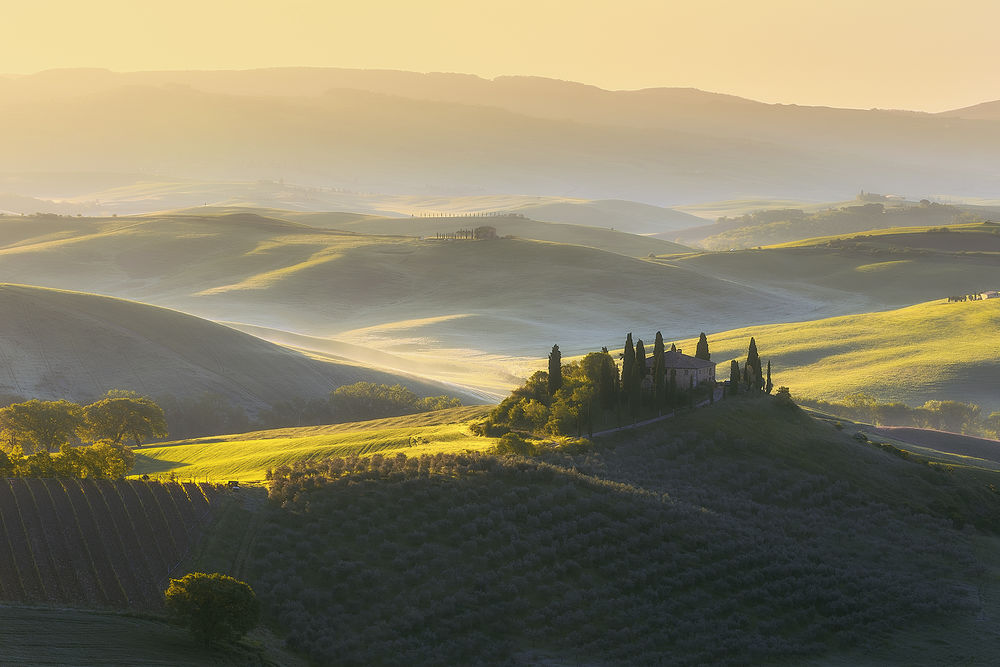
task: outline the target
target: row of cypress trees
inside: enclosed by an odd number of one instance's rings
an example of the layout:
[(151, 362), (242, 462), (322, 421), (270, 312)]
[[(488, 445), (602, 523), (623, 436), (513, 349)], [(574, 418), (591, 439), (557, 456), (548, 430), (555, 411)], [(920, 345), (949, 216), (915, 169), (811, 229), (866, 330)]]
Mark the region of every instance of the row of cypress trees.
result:
[(773, 389), (771, 374), (771, 361), (767, 361), (766, 376), (763, 370), (763, 365), (759, 355), (755, 339), (751, 337), (748, 349), (747, 358), (741, 370), (739, 362), (735, 359), (731, 361), (730, 370), (730, 391), (734, 393), (739, 392), (741, 386), (746, 387), (750, 393), (758, 393), (763, 392), (770, 394)]

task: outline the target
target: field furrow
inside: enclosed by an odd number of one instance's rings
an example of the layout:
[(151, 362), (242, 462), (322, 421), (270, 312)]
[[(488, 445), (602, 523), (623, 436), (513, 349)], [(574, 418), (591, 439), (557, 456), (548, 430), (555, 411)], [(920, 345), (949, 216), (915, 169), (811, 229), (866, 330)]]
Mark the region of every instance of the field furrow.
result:
[(25, 528), (41, 582), (45, 591), (45, 600), (52, 602), (64, 599), (66, 594), (61, 585), (58, 567), (53, 558), (54, 545), (50, 544), (48, 536), (48, 527), (43, 520), (28, 484), (29, 480), (21, 478), (13, 478), (8, 480), (19, 509), (22, 522)]
[(91, 604), (104, 605), (109, 604), (109, 598), (104, 590), (100, 575), (89, 548), (85, 534), (81, 528), (73, 502), (60, 481), (55, 479), (41, 480), (53, 501), (57, 513), (62, 519), (61, 523), (70, 551), (74, 556), (77, 571)]
[(153, 521), (155, 514), (151, 517), (145, 502), (152, 502), (139, 494), (140, 490), (147, 485), (143, 482), (129, 481), (122, 483), (119, 487), (126, 506), (136, 528), (139, 539), (143, 546), (143, 550), (154, 569), (153, 574), (157, 583), (165, 583), (172, 562), (168, 553), (168, 546), (162, 534), (162, 521)]
[(3, 541), (3, 545), (0, 549), (0, 599), (7, 600), (25, 600), (26, 596), (13, 547), (13, 531), (7, 525), (14, 520), (16, 508), (13, 503), (13, 497), (9, 495), (5, 497), (0, 496), (0, 537)]
[(32, 552), (30, 539), (21, 518), (20, 509), (11, 487), (10, 480), (3, 480), (0, 484), (0, 505), (6, 509), (5, 514), (9, 540), (26, 598), (30, 600), (45, 600), (45, 590)]
[[(106, 554), (106, 562), (114, 573), (114, 578), (127, 604), (131, 607), (135, 602), (133, 591), (140, 587), (134, 576), (132, 565), (115, 524), (94, 480), (65, 480), (67, 486), (78, 485), (81, 498), (85, 504), (84, 511), (88, 510), (95, 526), (100, 544), (100, 551)], [(95, 557), (102, 557), (95, 552)]]
[(129, 560), (137, 586), (130, 594), (130, 602), (142, 606), (156, 606), (160, 600), (159, 595), (151, 583), (157, 580), (156, 570), (150, 563), (139, 537), (139, 533), (127, 511), (119, 487), (124, 486), (126, 482), (105, 480), (95, 480), (95, 484), (101, 494), (104, 505), (119, 537), (123, 552)]
[(88, 596), (78, 574), (79, 553), (71, 550), (63, 525), (67, 519), (63, 516), (59, 515), (43, 480), (23, 480), (31, 491), (42, 522), (45, 527), (46, 536), (56, 568), (56, 575), (62, 588), (63, 602), (78, 603), (88, 600)]

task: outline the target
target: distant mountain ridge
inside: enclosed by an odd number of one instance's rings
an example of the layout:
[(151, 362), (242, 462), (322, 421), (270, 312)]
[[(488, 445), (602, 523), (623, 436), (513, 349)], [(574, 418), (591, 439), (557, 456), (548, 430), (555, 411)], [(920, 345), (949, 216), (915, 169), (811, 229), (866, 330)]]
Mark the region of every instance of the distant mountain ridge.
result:
[(885, 192), (992, 196), (1000, 180), (992, 164), (1000, 150), (1000, 122), (910, 112), (774, 105), (689, 89), (607, 91), (593, 86), (533, 77), (500, 77), (492, 81), (469, 75), (354, 70), (274, 69), (230, 72), (162, 72), (52, 71), (0, 81), (0, 112), (6, 121), (0, 135), (0, 171), (136, 172), (198, 179), (287, 179), (309, 185), (336, 185), (357, 190), (445, 195), (500, 194), (549, 195), (590, 199), (624, 199), (661, 205), (752, 196), (838, 200), (864, 189)]

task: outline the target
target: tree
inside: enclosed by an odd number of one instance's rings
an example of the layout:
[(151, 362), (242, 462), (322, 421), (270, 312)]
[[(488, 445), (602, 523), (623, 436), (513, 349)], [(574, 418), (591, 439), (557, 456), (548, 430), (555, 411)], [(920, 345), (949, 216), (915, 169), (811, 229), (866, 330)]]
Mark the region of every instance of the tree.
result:
[(672, 343), (671, 345), (670, 352), (677, 352), (677, 348), (675, 343)]
[(557, 344), (553, 346), (548, 358), (548, 390), (550, 395), (554, 395), (562, 386), (562, 380), (561, 353)]
[(633, 368), (635, 361), (635, 353), (632, 338), (632, 334), (628, 333), (626, 339), (622, 355), (621, 382), (621, 390), (623, 402), (627, 404), (628, 400), (629, 384), (632, 376)]
[(0, 409), (0, 437), (8, 448), (12, 450), (19, 446), (25, 454), (40, 452), (58, 451), (61, 446), (75, 440), (77, 431), (82, 423), (81, 407), (77, 404), (64, 400), (54, 401), (42, 401), (34, 399), (21, 403), (16, 403)]
[(641, 339), (636, 342), (635, 349), (635, 356), (631, 374), (629, 378), (628, 394), (628, 398), (630, 413), (634, 419), (638, 417), (641, 406), (642, 386), (646, 373), (646, 356), (643, 342)]
[(149, 439), (166, 437), (168, 433), (164, 413), (160, 406), (147, 397), (131, 392), (112, 390), (103, 399), (83, 408), (83, 434), (95, 441), (106, 441), (118, 446), (128, 439), (138, 446)]
[(658, 330), (655, 337), (653, 357), (654, 356), (653, 380), (654, 394), (654, 400), (658, 413), (662, 415), (662, 408), (665, 401), (666, 380), (665, 373), (665, 348), (663, 339), (661, 334)]
[(985, 419), (985, 427), (988, 433), (995, 438), (1000, 437), (1000, 412), (993, 412)]
[(752, 336), (748, 348), (748, 353), (746, 363), (747, 381), (751, 391), (755, 393), (762, 390), (764, 385), (760, 360), (755, 340)]
[(773, 385), (771, 375), (771, 361), (769, 360), (767, 364), (767, 370), (766, 381), (764, 389), (767, 394), (771, 394), (773, 389)]
[(699, 338), (696, 349), (695, 357), (701, 359), (708, 361), (710, 360), (710, 353), (706, 334), (702, 332)]
[(172, 579), (164, 594), (167, 609), (177, 623), (189, 629), (195, 637), (207, 645), (216, 640), (237, 640), (257, 625), (260, 615), (260, 604), (253, 590), (248, 584), (223, 574), (190, 573), (179, 579)]
[(730, 371), (730, 393), (733, 395), (739, 394), (740, 373), (738, 360), (731, 360)]

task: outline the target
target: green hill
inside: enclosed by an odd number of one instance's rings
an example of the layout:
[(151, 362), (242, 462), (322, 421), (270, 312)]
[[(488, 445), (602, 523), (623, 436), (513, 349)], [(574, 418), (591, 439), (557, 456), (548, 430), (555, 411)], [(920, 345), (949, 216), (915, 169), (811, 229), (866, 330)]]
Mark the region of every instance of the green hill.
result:
[(733, 217), (720, 217), (717, 222), (672, 234), (659, 234), (659, 238), (667, 238), (713, 250), (725, 250), (786, 243), (818, 237), (834, 236), (890, 228), (935, 226), (1000, 217), (1000, 209), (993, 207), (944, 205), (925, 201), (919, 204), (889, 200), (877, 202), (856, 201), (847, 205), (829, 206), (824, 210), (810, 212), (797, 208), (757, 210)]
[(280, 466), (313, 461), (326, 457), (375, 454), (418, 456), (422, 454), (453, 453), (468, 450), (482, 451), (494, 445), (495, 439), (472, 436), (465, 421), (485, 415), (489, 408), (472, 406), (393, 418), (311, 427), (290, 428), (162, 443), (141, 449), (137, 454), (133, 476), (149, 475), (160, 478), (173, 474), (182, 479), (211, 480), (218, 482), (231, 480), (263, 481), (266, 471)]
[[(968, 401), (981, 405), (987, 413), (1000, 409), (995, 379), (1000, 369), (994, 333), (1000, 328), (1000, 299), (982, 301), (955, 303), (938, 300), (897, 310), (732, 330), (708, 336), (713, 359), (719, 363), (719, 379), (728, 378), (728, 361), (734, 358), (745, 361), (749, 337), (755, 336), (763, 360), (773, 361), (775, 385), (789, 385), (794, 396), (835, 401), (856, 392), (869, 393), (883, 400), (901, 401), (913, 406), (931, 399)], [(695, 339), (681, 342), (682, 348), (694, 349)]]
[(191, 397), (209, 393), (221, 395), (234, 404), (253, 411), (292, 397), (323, 397), (334, 387), (363, 380), (393, 384), (400, 381), (424, 393), (441, 393), (443, 387), (349, 363), (319, 360), (232, 329), (176, 311), (98, 295), (0, 283), (0, 357), (4, 367), (0, 379), (0, 394), (45, 399), (95, 400), (110, 389), (129, 389), (157, 398), (166, 396)]
[(974, 529), (956, 530), (963, 523), (994, 527), (1000, 505), (987, 486), (997, 473), (973, 468), (947, 469), (898, 456), (764, 400), (732, 400), (661, 425), (628, 432), (575, 453), (556, 449), (537, 461), (492, 459), (475, 455), (332, 459), (278, 472), (270, 487), (271, 503), (250, 560), (251, 580), (294, 645), (318, 661), (382, 662), (404, 654), (412, 665), (469, 662), (483, 657), (520, 663), (737, 664), (794, 663), (876, 656), (879, 664), (891, 664), (896, 653), (910, 655), (909, 664), (942, 664), (959, 658), (988, 661), (998, 632), (990, 625), (974, 643), (961, 641), (998, 602), (997, 559), (983, 549), (993, 543)]

